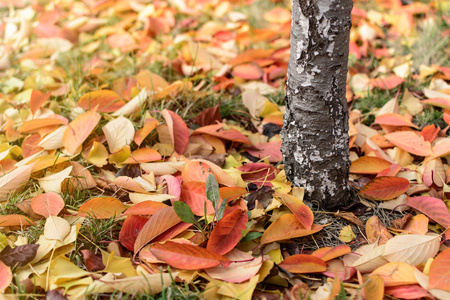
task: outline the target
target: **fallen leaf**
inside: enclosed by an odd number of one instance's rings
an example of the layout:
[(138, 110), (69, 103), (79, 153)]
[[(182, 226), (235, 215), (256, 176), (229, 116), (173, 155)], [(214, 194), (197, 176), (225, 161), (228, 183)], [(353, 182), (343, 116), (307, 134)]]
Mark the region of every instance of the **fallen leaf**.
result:
[(11, 248), (8, 244), (0, 253), (0, 261), (6, 265), (10, 267), (21, 267), (26, 265), (34, 259), (36, 255), (38, 249), (40, 245), (38, 244), (28, 244), (26, 245), (22, 245)]
[(414, 266), (422, 263), (426, 263), (429, 258), (433, 258), (438, 252), (440, 245), (440, 235), (430, 235), (408, 234), (406, 235), (398, 235), (388, 240), (385, 246), (383, 257), (384, 258), (391, 262), (404, 262)]
[(98, 219), (105, 219), (113, 217), (117, 217), (128, 207), (117, 199), (112, 197), (96, 197), (98, 198), (93, 198), (84, 203), (78, 210), (78, 216), (85, 217), (89, 216), (94, 217)]
[(124, 146), (129, 145), (133, 140), (135, 133), (134, 127), (132, 122), (128, 119), (122, 116), (119, 117), (111, 121), (102, 128), (109, 146), (110, 152), (114, 152), (118, 150)]
[(0, 293), (2, 293), (8, 288), (12, 281), (13, 277), (12, 273), (11, 268), (0, 261)]
[(285, 214), (278, 219), (278, 220), (274, 222), (266, 229), (261, 238), (261, 244), (265, 244), (276, 241), (284, 240), (310, 235), (315, 233), (321, 230), (324, 226), (313, 224), (310, 230), (306, 229), (298, 220), (294, 214)]
[(281, 200), (290, 210), (297, 218), (300, 223), (307, 229), (311, 229), (312, 225), (313, 225), (314, 217), (313, 213), (309, 207), (300, 199), (296, 197), (289, 194), (281, 193), (277, 193), (276, 196), (278, 196)]
[(410, 187), (409, 180), (399, 177), (384, 176), (382, 177), (378, 177), (372, 180), (363, 187), (358, 193), (360, 195), (368, 199), (373, 200), (389, 200), (393, 199), (406, 192)]
[(419, 196), (417, 197), (409, 197), (407, 200), (407, 205), (419, 211), (441, 225), (445, 228), (450, 227), (450, 214), (447, 207), (444, 202), (440, 199), (428, 196)]
[(424, 140), (423, 136), (413, 131), (402, 131), (396, 132), (386, 134), (385, 138), (398, 147), (402, 149), (415, 155), (422, 156), (429, 156), (433, 155), (430, 142)]
[(182, 154), (185, 152), (187, 145), (189, 141), (189, 132), (187, 126), (181, 117), (172, 111), (165, 109), (161, 112), (168, 126), (171, 139), (174, 149), (177, 153)]
[(450, 261), (450, 249), (445, 249), (435, 258), (431, 264), (429, 274), (429, 284), (428, 289), (439, 289), (444, 290), (450, 292), (450, 281), (449, 277), (450, 273), (450, 269), (448, 268)]
[(63, 144), (67, 151), (71, 154), (75, 154), (77, 150), (83, 143), (97, 125), (101, 118), (101, 116), (97, 113), (95, 108), (91, 110), (76, 117), (68, 126), (64, 132), (63, 139)]
[(240, 239), (242, 235), (242, 230), (244, 230), (248, 221), (248, 215), (240, 209), (236, 209), (218, 221), (218, 222), (212, 231), (207, 244), (207, 249), (218, 254), (223, 255), (229, 252), (236, 246)]
[(59, 212), (63, 209), (65, 205), (64, 201), (61, 196), (53, 192), (40, 194), (32, 198), (31, 206), (34, 212), (48, 218), (50, 215), (57, 216)]
[(46, 239), (53, 240), (58, 240), (62, 242), (67, 235), (69, 234), (70, 230), (70, 224), (64, 219), (60, 217), (50, 215), (47, 219), (44, 228), (44, 235)]
[(95, 91), (84, 94), (78, 101), (78, 106), (82, 107), (85, 110), (90, 110), (96, 107), (98, 112), (103, 112), (107, 113), (114, 112), (121, 108), (125, 103), (118, 94), (113, 91), (109, 90), (98, 90), (100, 91)]
[(292, 273), (301, 273), (299, 274), (324, 272), (326, 269), (326, 263), (321, 259), (312, 255), (300, 254), (290, 256), (281, 262), (278, 266)]
[(382, 171), (388, 168), (392, 165), (391, 163), (381, 158), (369, 156), (362, 156), (356, 160), (351, 163), (350, 170), (351, 173), (368, 174), (377, 174)]
[(7, 200), (10, 193), (20, 191), (21, 188), (26, 185), (30, 178), (32, 169), (35, 165), (24, 165), (26, 166), (21, 166), (5, 175), (0, 178), (0, 202)]
[(217, 266), (221, 264), (228, 266), (231, 262), (229, 259), (221, 255), (215, 253), (207, 249), (192, 245), (186, 244), (182, 244), (168, 241), (163, 244), (157, 243), (150, 247), (150, 252), (160, 260), (176, 268), (187, 270), (194, 270), (210, 268)]

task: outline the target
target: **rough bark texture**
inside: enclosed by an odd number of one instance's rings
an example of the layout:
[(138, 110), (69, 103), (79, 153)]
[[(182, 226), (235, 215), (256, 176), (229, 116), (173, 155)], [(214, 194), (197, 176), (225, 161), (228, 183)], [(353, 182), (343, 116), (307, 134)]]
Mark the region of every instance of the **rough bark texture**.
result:
[(305, 200), (317, 202), (321, 206), (327, 208), (346, 204), (349, 200), (348, 176), (349, 165), (348, 110), (346, 98), (346, 79), (348, 68), (348, 49), (351, 18), (352, 0), (293, 0), (291, 38), (291, 48), (286, 93), (286, 109), (282, 134), (283, 142), (282, 149), (287, 177), (296, 186), (305, 187)]

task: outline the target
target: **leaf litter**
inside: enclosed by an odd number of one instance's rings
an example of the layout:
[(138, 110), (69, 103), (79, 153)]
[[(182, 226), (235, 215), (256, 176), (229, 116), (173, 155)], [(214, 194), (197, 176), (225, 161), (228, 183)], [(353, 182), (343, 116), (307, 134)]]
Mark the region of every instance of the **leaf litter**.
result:
[[(310, 199), (303, 199), (303, 188), (292, 187), (285, 177), (282, 161), (280, 132), (284, 108), (283, 91), (289, 57), (290, 5), (288, 1), (205, 2), (193, 0), (171, 1), (93, 1), (35, 2), (23, 0), (0, 5), (0, 119), (2, 123), (0, 138), (0, 291), (8, 295), (77, 299), (101, 295), (138, 297), (146, 293), (158, 294), (177, 291), (201, 298), (210, 298), (331, 299), (345, 294), (352, 298), (381, 299), (385, 296), (413, 299), (422, 297), (448, 299), (450, 295), (448, 240), (450, 179), (450, 140), (447, 133), (450, 122), (450, 69), (448, 63), (448, 4), (441, 1), (402, 3), (396, 0), (367, 2), (354, 1), (347, 94), (350, 120), (350, 186), (359, 192), (359, 202), (331, 213)], [(187, 290), (172, 289), (183, 284)]]

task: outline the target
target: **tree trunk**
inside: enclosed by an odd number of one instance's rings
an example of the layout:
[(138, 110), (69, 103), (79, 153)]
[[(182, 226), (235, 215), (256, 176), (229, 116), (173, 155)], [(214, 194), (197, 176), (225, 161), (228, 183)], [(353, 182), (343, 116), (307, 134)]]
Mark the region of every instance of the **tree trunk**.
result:
[(296, 186), (305, 187), (305, 199), (327, 208), (344, 205), (350, 201), (348, 182), (349, 166), (348, 108), (346, 98), (346, 80), (348, 68), (349, 36), (351, 21), (352, 0), (293, 0), (292, 12), (291, 49), (287, 78), (286, 97), (286, 109), (282, 134), (283, 142), (282, 149), (287, 178)]

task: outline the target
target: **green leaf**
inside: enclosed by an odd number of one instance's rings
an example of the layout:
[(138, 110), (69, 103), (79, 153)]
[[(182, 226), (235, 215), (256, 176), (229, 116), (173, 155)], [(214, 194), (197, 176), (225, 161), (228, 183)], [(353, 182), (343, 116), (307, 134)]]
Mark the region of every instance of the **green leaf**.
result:
[(262, 233), (258, 232), (249, 232), (246, 236), (241, 239), (241, 243), (242, 242), (250, 241), (259, 237), (262, 236)]
[(191, 208), (185, 203), (181, 201), (174, 201), (173, 206), (174, 210), (177, 215), (183, 222), (192, 224), (196, 223), (196, 220)]
[(219, 188), (218, 182), (213, 174), (209, 174), (206, 181), (206, 193), (207, 199), (211, 201), (216, 212), (219, 205), (219, 201), (220, 197)]
[(227, 201), (228, 200), (224, 199), (221, 204), (218, 210), (217, 211), (217, 221), (218, 221), (223, 218), (227, 202)]

